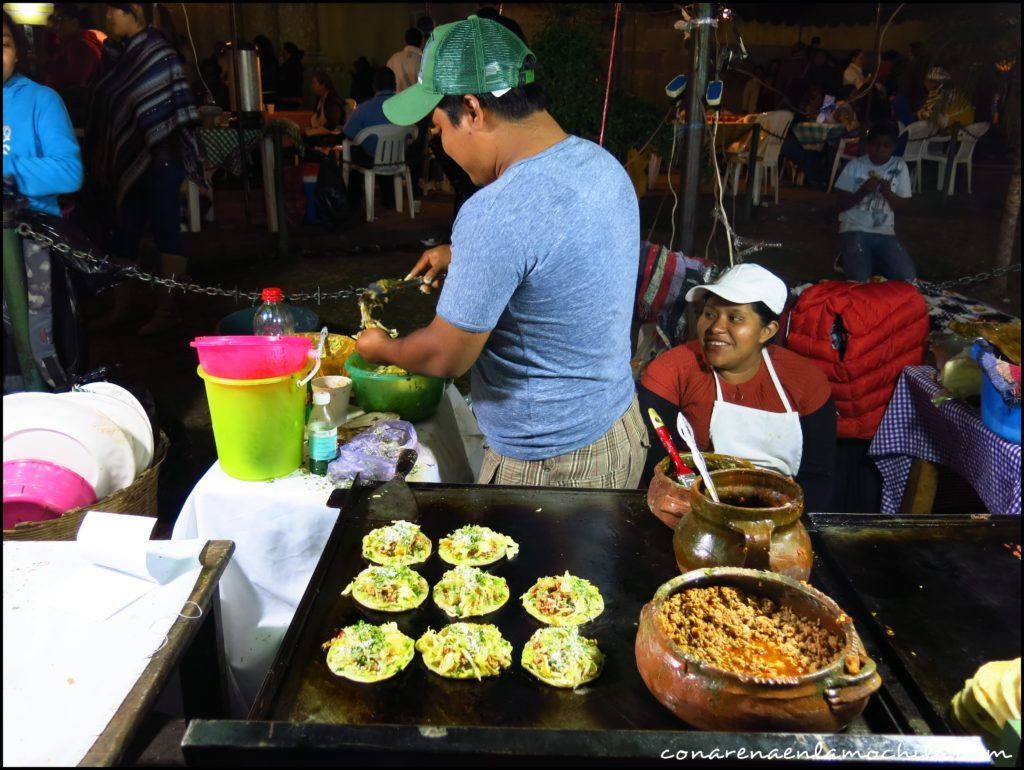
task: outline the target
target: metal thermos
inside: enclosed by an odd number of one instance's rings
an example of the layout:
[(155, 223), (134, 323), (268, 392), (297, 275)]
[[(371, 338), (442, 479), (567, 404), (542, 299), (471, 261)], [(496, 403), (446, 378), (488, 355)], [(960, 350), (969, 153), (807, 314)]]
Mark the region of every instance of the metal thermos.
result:
[(263, 108), (260, 63), (255, 50), (251, 44), (243, 43), (233, 50), (229, 62), (228, 85), (231, 108), (239, 117), (241, 121), (248, 122), (255, 118), (259, 122)]

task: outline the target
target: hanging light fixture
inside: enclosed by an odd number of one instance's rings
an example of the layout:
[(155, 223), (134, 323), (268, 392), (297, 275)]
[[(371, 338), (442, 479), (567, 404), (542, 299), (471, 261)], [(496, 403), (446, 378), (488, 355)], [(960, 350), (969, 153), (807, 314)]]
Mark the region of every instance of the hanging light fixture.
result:
[(35, 26), (45, 26), (49, 17), (54, 11), (54, 3), (4, 3), (3, 8), (11, 17), (15, 24)]

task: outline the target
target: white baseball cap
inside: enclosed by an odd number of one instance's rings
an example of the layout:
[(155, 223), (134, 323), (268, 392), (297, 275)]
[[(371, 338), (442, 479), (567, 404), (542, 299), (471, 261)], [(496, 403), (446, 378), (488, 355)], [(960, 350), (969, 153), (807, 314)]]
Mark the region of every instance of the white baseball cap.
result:
[(716, 295), (730, 302), (741, 304), (763, 302), (775, 315), (780, 315), (785, 307), (789, 292), (784, 282), (778, 277), (760, 265), (754, 264), (738, 264), (724, 271), (715, 283), (697, 286), (688, 291), (685, 298), (689, 302), (699, 300), (709, 293)]

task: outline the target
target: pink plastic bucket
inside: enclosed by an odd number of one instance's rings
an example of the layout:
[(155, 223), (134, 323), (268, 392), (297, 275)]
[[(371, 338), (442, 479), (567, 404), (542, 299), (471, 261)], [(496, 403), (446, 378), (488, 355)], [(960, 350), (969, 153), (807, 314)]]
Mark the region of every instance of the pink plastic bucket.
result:
[(7, 530), (22, 522), (42, 521), (57, 518), (70, 509), (93, 504), (97, 499), (94, 489), (89, 483), (75, 472), (50, 462), (38, 460), (16, 460), (3, 463), (3, 529)]
[(206, 373), (220, 378), (247, 380), (286, 376), (298, 371), (307, 365), (313, 342), (307, 337), (291, 336), (276, 338), (250, 335), (246, 336), (217, 336), (199, 337), (189, 344), (197, 350), (200, 364)]

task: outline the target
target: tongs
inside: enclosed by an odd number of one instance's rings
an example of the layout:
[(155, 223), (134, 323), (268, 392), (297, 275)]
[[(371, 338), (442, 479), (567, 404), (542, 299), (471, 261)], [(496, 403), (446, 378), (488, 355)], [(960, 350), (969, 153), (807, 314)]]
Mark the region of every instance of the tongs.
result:
[(387, 285), (382, 285), (379, 280), (372, 283), (363, 289), (359, 290), (359, 294), (364, 294), (371, 293), (377, 296), (381, 296), (412, 287), (420, 287), (424, 285), (422, 277), (415, 277), (413, 278), (396, 279), (388, 281)]

